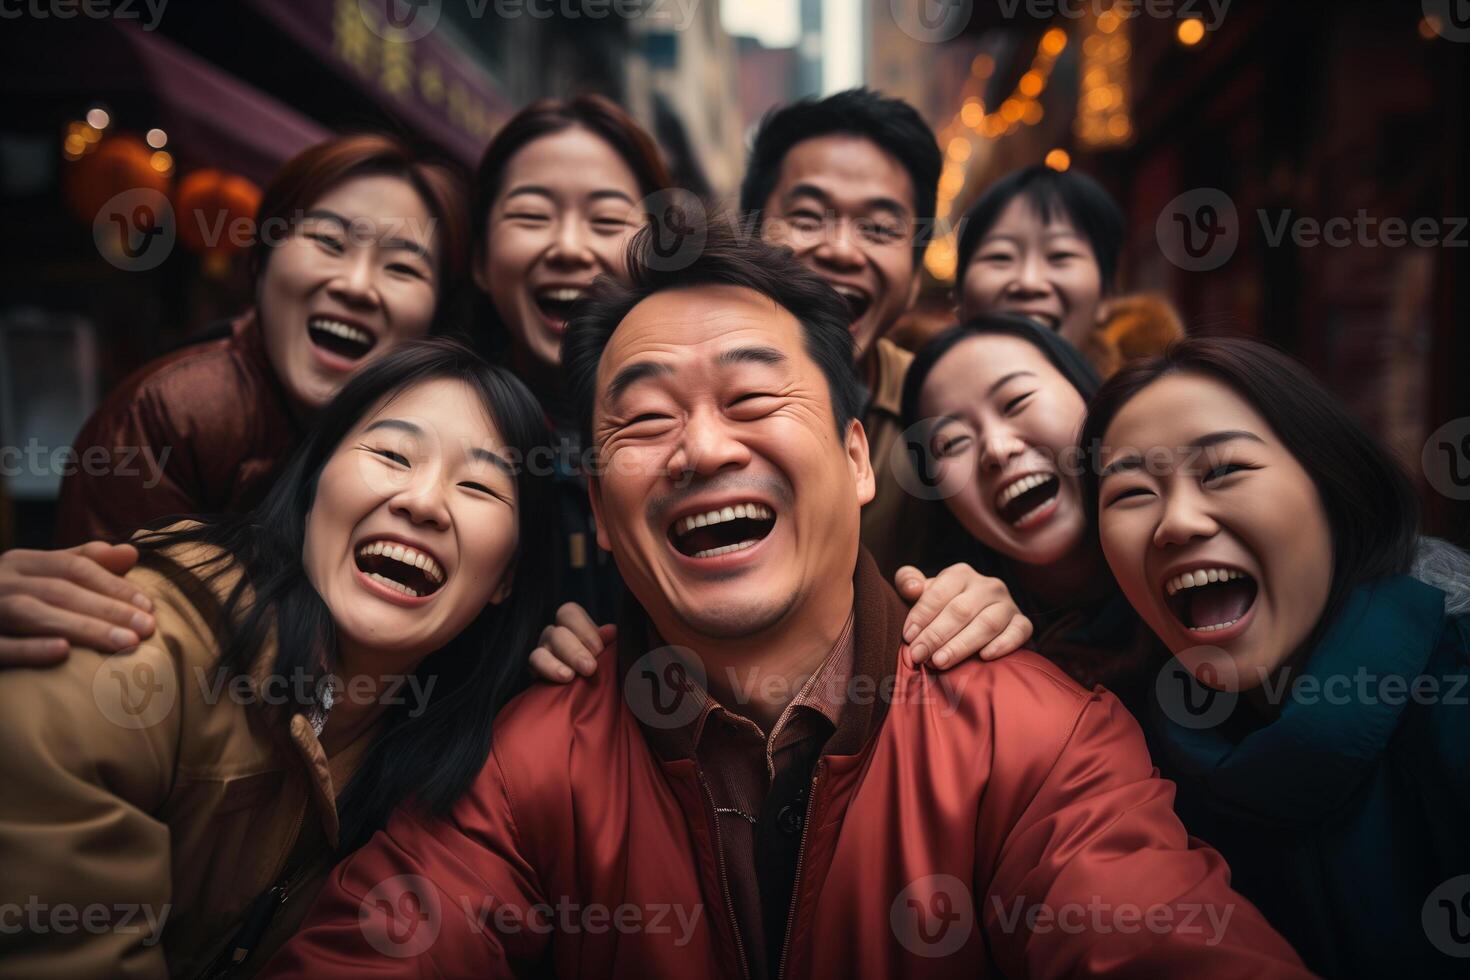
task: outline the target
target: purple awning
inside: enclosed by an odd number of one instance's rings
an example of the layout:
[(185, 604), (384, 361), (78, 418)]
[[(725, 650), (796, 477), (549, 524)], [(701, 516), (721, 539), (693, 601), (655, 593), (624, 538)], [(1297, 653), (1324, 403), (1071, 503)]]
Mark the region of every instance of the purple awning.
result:
[[(249, 5), (272, 22), (285, 34), (359, 86), (385, 112), (428, 137), (472, 169), (495, 130), (512, 112), (512, 103), (473, 59), (444, 36), (441, 30), (418, 30), (412, 23), (395, 27), (390, 21), (390, 6), (399, 0), (336, 0), (303, 4), (300, 0), (248, 0)], [(438, 16), (436, 4), (423, 8)]]

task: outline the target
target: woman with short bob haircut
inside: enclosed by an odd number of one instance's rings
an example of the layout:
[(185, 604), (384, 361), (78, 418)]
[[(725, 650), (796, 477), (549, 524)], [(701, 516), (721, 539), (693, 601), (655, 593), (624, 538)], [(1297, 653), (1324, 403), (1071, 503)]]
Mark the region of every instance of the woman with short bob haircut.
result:
[(526, 656), (549, 612), (558, 572), (546, 479), (519, 463), (549, 438), (540, 409), (520, 381), (456, 343), (438, 338), (405, 345), (363, 368), (324, 409), (264, 501), (248, 514), (177, 523), (133, 538), (143, 558), (126, 579), (153, 601), (159, 627), (148, 643), (125, 656), (78, 648), (54, 669), (0, 671), (0, 777), (6, 785), (0, 818), (6, 896), (32, 895), (52, 907), (98, 903), (148, 911), (137, 927), (0, 936), (0, 964), (23, 976), (208, 975), (253, 971), (292, 933), (332, 863), (363, 844), (400, 804), (443, 813), (470, 785), (485, 763), (495, 712), (526, 679)]
[(1450, 956), (1451, 931), (1465, 926), (1445, 918), (1465, 894), (1450, 880), (1470, 872), (1470, 768), (1465, 764), (1470, 722), (1464, 699), (1470, 674), (1470, 557), (1443, 542), (1418, 536), (1413, 489), (1395, 462), (1300, 364), (1264, 344), (1244, 339), (1200, 338), (1173, 345), (1162, 357), (1127, 367), (1103, 386), (1090, 408), (1081, 439), (1098, 464), (1087, 469), (1087, 499), (1106, 560), (1130, 603), (1188, 673), (1215, 695), (1191, 694), (1165, 679), (1154, 689), (1148, 726), (1160, 767), (1180, 784), (1177, 805), (1186, 825), (1225, 854), (1238, 887), (1298, 949), (1309, 967), (1330, 977), (1463, 976), (1463, 963)]
[(963, 218), (957, 244), (956, 310), (961, 320), (985, 314), (1026, 315), (1044, 324), (1082, 351), (1104, 378), (1130, 359), (1158, 353), (1167, 343), (1184, 335), (1183, 325), (1168, 299), (1159, 294), (1118, 292), (1118, 266), (1124, 243), (1125, 221), (1119, 204), (1097, 181), (1075, 168), (1059, 171), (1040, 163), (1010, 172), (988, 187)]

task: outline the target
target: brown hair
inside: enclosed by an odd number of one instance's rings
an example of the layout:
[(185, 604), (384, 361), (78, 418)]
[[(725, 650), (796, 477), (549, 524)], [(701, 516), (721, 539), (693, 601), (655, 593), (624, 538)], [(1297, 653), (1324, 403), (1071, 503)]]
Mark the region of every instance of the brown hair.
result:
[(672, 188), (672, 179), (655, 141), (627, 112), (611, 100), (597, 94), (584, 94), (566, 100), (546, 99), (529, 104), (504, 124), (487, 147), (481, 159), (475, 181), (475, 199), (472, 215), (472, 240), (477, 250), (484, 246), (490, 210), (500, 190), (506, 167), (512, 155), (534, 140), (578, 126), (588, 129), (608, 143), (632, 170), (644, 196)]
[[(257, 215), (256, 229), (267, 229), (267, 223), (287, 225), (334, 187), (351, 178), (369, 175), (389, 175), (405, 180), (418, 192), (436, 224), (440, 256), (439, 296), (441, 309), (461, 282), (468, 260), (464, 185), (459, 177), (449, 166), (420, 158), (402, 139), (383, 133), (363, 133), (336, 137), (311, 146), (285, 162), (264, 192)], [(258, 279), (274, 247), (270, 235), (259, 233), (252, 248), (250, 268), (252, 279)]]

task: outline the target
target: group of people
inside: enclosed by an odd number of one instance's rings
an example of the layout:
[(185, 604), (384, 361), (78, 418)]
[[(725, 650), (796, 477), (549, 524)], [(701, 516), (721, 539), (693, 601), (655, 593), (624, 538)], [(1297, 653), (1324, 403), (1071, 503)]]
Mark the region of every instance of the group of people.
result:
[[(67, 477), (55, 550), (0, 553), (0, 976), (1163, 976), (1455, 976), (1469, 950), (1451, 880), (1470, 874), (1470, 713), (1470, 558), (1418, 533), (1414, 490), (1392, 459), (1298, 363), (1249, 339), (1187, 337), (1163, 300), (1119, 290), (1122, 210), (1085, 174), (1030, 166), (991, 185), (959, 227), (956, 324), (908, 351), (890, 336), (915, 301), (942, 160), (932, 131), (905, 102), (857, 89), (773, 110), (754, 136), (737, 220), (708, 219), (694, 253), (668, 264), (646, 206), (673, 186), (655, 142), (622, 109), (596, 95), (531, 104), (498, 131), (467, 195), (452, 172), (382, 134), (336, 137), (291, 159), (264, 194), (256, 225), (291, 229), (254, 245), (250, 310), (126, 379), (86, 425), (76, 445), (135, 446), (163, 477), (149, 488), (115, 473)], [(89, 910), (88, 928), (58, 927), (56, 909)]]

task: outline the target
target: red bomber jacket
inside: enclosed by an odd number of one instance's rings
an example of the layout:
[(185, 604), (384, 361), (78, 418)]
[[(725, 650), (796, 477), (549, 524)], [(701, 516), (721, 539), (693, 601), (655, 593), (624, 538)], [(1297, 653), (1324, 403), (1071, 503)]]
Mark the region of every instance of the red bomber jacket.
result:
[[(1156, 775), (1137, 724), (1111, 693), (1084, 690), (1040, 656), (1022, 652), (995, 662), (969, 661), (945, 673), (906, 666), (899, 654), (905, 608), (863, 551), (855, 574), (854, 683), (840, 723), (814, 767), (781, 968), (788, 978), (1111, 977), (1271, 978), (1309, 976), (1290, 947), (1229, 884), (1229, 870), (1217, 851), (1190, 839), (1172, 810), (1173, 785)], [(747, 969), (721, 866), (711, 797), (693, 759), (676, 755), (636, 694), (640, 630), (620, 631), (619, 666), (572, 685), (539, 685), (514, 700), (497, 722), (490, 759), (472, 787), (443, 820), (406, 810), (334, 871), (302, 929), (265, 969), (269, 977), (742, 977)]]

